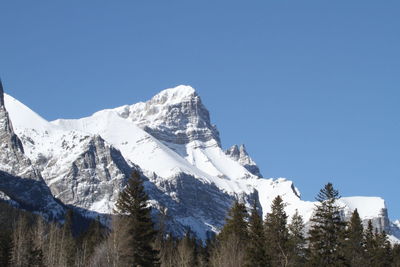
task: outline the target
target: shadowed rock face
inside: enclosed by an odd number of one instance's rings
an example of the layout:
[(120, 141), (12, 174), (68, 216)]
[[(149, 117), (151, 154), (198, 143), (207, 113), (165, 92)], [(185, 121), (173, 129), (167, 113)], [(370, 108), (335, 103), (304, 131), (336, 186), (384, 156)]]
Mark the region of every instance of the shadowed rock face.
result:
[(0, 163), (1, 169), (8, 172), (8, 173), (22, 177), (29, 178), (37, 180), (41, 180), (40, 174), (33, 168), (29, 159), (25, 156), (22, 144), (19, 138), (14, 132), (9, 116), (4, 104), (4, 96), (3, 87), (0, 80), (0, 148), (2, 152), (0, 155)]
[(3, 87), (0, 81), (0, 170), (0, 190), (13, 200), (17, 202), (23, 207), (27, 207), (32, 210), (43, 212), (49, 217), (54, 218), (62, 215), (63, 211), (63, 207), (56, 202), (47, 186), (43, 180), (39, 172), (33, 167), (31, 162), (25, 155), (21, 140), (14, 132), (8, 113), (4, 105), (4, 96)]
[(173, 177), (167, 180), (154, 176), (149, 178), (149, 182), (145, 184), (145, 188), (150, 198), (157, 201), (157, 206), (167, 208), (167, 221), (171, 224), (169, 230), (179, 235), (183, 234), (189, 229), (198, 235), (199, 238), (206, 239), (210, 233), (214, 233), (222, 228), (225, 223), (227, 212), (232, 205), (234, 200), (238, 198), (247, 203), (253, 203), (253, 201), (258, 199), (256, 191), (254, 194), (236, 196), (223, 192), (213, 184), (203, 183), (193, 176), (185, 173), (180, 173)]
[[(107, 144), (100, 136), (94, 136), (86, 138), (84, 146), (77, 148), (82, 150), (80, 154), (62, 173), (56, 172), (54, 177), (46, 173), (49, 177), (44, 177), (51, 182), (50, 187), (54, 195), (65, 203), (71, 205), (86, 209), (94, 210), (98, 212), (108, 212), (114, 208), (108, 205), (113, 203), (117, 200), (119, 192), (122, 191), (127, 179), (137, 167), (130, 167), (121, 154), (120, 151)], [(46, 165), (50, 162), (58, 159), (49, 159), (42, 164)], [(51, 183), (52, 179), (56, 180)]]

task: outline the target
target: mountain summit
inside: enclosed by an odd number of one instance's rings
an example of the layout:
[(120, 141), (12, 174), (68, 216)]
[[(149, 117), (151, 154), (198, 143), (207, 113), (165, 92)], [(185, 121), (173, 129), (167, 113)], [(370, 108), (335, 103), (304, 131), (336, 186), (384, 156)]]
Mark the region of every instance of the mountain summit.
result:
[[(168, 222), (169, 229), (181, 235), (189, 228), (204, 240), (210, 232), (216, 232), (224, 225), (226, 213), (235, 199), (241, 199), (249, 208), (255, 201), (261, 209), (264, 215), (270, 212), (271, 201), (279, 194), (286, 204), (286, 212), (290, 217), (297, 209), (307, 223), (314, 211), (315, 203), (301, 200), (299, 191), (292, 182), (283, 178), (273, 179), (263, 178), (257, 165), (247, 152), (244, 145), (240, 146), (235, 145), (226, 151), (222, 150), (218, 130), (211, 122), (210, 115), (196, 91), (191, 86), (180, 86), (164, 90), (147, 101), (97, 112), (89, 117), (73, 120), (58, 120), (51, 122), (46, 121), (26, 106), (10, 96), (5, 96), (5, 107), (0, 107), (0, 122), (2, 126), (0, 134), (4, 148), (0, 152), (0, 170), (9, 175), (16, 175), (15, 170), (22, 176), (31, 177), (22, 170), (34, 170), (38, 173), (37, 180), (47, 188), (47, 196), (52, 194), (66, 204), (76, 207), (87, 216), (107, 215), (112, 213), (117, 196), (124, 186), (131, 172), (136, 170), (146, 177), (145, 188), (150, 197), (150, 204), (156, 209), (167, 208)], [(340, 199), (340, 203), (344, 208), (344, 216), (348, 216), (357, 207), (365, 223), (369, 218), (373, 220), (375, 227), (400, 236), (400, 230), (389, 221), (384, 201), (380, 198), (360, 197), (350, 197)], [(5, 187), (0, 181), (0, 191), (17, 202), (23, 202), (15, 193), (21, 188)], [(35, 198), (31, 196), (30, 202), (37, 203)], [(17, 155), (19, 159), (13, 161), (13, 155)], [(366, 209), (362, 203), (369, 203)], [(13, 167), (22, 162), (19, 168)], [(15, 128), (11, 128), (11, 120)]]

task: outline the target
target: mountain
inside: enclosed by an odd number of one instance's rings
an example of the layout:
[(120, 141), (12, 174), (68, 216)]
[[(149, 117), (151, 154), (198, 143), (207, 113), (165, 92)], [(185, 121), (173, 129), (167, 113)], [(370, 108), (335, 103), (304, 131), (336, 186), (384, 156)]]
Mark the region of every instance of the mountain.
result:
[(54, 219), (61, 218), (65, 212), (64, 208), (52, 195), (41, 175), (24, 152), (24, 148), (21, 141), (15, 132), (5, 105), (3, 87), (0, 80), (0, 171), (0, 199), (4, 201), (12, 201), (13, 204), (32, 211), (41, 213), (49, 219)]
[[(215, 232), (222, 227), (227, 211), (235, 198), (244, 201), (249, 208), (255, 200), (262, 210), (264, 215), (269, 212), (272, 200), (279, 194), (287, 204), (286, 211), (290, 217), (297, 209), (307, 222), (314, 211), (315, 203), (301, 200), (299, 191), (292, 182), (283, 178), (273, 179), (263, 178), (259, 168), (247, 152), (244, 145), (239, 146), (235, 145), (225, 151), (222, 147), (218, 130), (211, 122), (210, 115), (196, 91), (191, 86), (179, 86), (174, 88), (163, 90), (148, 101), (97, 112), (89, 117), (73, 120), (59, 120), (48, 122), (26, 106), (10, 96), (6, 95), (1, 103), (5, 103), (4, 114), (8, 112), (14, 128), (14, 133), (9, 131), (4, 143), (13, 141), (10, 146), (24, 157), (24, 168), (31, 168), (41, 175), (30, 179), (38, 179), (45, 184), (54, 196), (65, 204), (75, 206), (88, 216), (112, 213), (117, 198), (131, 172), (136, 169), (146, 177), (145, 188), (151, 199), (150, 204), (158, 210), (166, 208), (170, 229), (181, 235), (188, 227), (204, 240), (210, 232)], [(356, 207), (365, 223), (371, 218), (377, 228), (400, 238), (398, 227), (389, 221), (384, 200), (377, 197), (349, 197), (340, 199), (340, 204), (345, 208), (343, 216), (348, 217)], [(2, 160), (0, 170), (10, 173), (13, 165)], [(0, 159), (7, 159), (9, 155), (7, 151), (1, 151)], [(15, 198), (6, 193), (11, 199)]]

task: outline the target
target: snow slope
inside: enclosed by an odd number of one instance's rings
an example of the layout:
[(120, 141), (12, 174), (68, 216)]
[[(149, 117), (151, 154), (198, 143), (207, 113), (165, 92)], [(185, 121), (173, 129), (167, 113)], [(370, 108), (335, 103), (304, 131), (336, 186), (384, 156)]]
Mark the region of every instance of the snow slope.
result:
[[(249, 206), (255, 201), (259, 202), (264, 215), (269, 212), (272, 200), (279, 194), (287, 204), (286, 211), (291, 217), (297, 209), (307, 222), (311, 217), (315, 206), (314, 202), (301, 200), (299, 191), (292, 182), (283, 178), (275, 179), (262, 178), (258, 167), (242, 147), (234, 146), (226, 152), (222, 149), (218, 130), (211, 122), (209, 113), (194, 89), (188, 85), (164, 90), (148, 101), (97, 112), (89, 117), (73, 120), (59, 120), (48, 122), (14, 98), (6, 95), (5, 102), (16, 132), (23, 142), (26, 153), (32, 161), (42, 172), (45, 180), (55, 194), (68, 204), (103, 213), (111, 213), (117, 194), (122, 188), (130, 167), (140, 166), (149, 179), (147, 186), (154, 206), (164, 205), (172, 211), (175, 222), (183, 226), (188, 226), (195, 230), (199, 236), (206, 238), (206, 231), (216, 231), (223, 223), (225, 217), (218, 214), (226, 212), (234, 198), (239, 198)], [(383, 199), (375, 197), (347, 197), (340, 200), (347, 217), (356, 207), (363, 220), (373, 219), (379, 229), (388, 230), (392, 227), (387, 217), (387, 211)]]

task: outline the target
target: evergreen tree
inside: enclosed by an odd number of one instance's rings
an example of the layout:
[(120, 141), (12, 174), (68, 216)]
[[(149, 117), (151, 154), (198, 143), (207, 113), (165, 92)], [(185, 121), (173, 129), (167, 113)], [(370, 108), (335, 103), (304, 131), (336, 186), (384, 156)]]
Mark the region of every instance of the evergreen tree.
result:
[(369, 266), (374, 266), (375, 262), (375, 258), (376, 250), (377, 246), (373, 227), (371, 219), (370, 221), (369, 219), (367, 227), (364, 234), (364, 247), (366, 263)]
[(245, 264), (245, 255), (248, 238), (247, 227), (247, 211), (245, 205), (236, 201), (235, 201), (227, 216), (226, 223), (218, 236), (216, 246), (213, 250), (210, 261), (210, 266), (221, 266), (240, 267)]
[(120, 194), (116, 204), (117, 212), (122, 216), (126, 216), (129, 222), (129, 232), (131, 236), (130, 243), (132, 253), (131, 258), (133, 266), (158, 266), (158, 252), (153, 248), (152, 244), (157, 234), (151, 218), (151, 209), (148, 205), (148, 198), (144, 190), (142, 179), (138, 173), (134, 172), (125, 189)]
[(327, 183), (320, 191), (316, 198), (319, 203), (316, 207), (315, 213), (311, 219), (312, 224), (309, 233), (310, 250), (311, 256), (310, 260), (312, 265), (317, 266), (341, 266), (345, 265), (344, 258), (341, 252), (341, 241), (344, 233), (345, 225), (341, 218), (340, 209), (336, 203), (337, 199), (340, 197), (338, 192), (331, 183)]
[(249, 238), (246, 257), (246, 265), (250, 267), (263, 267), (270, 266), (270, 261), (267, 255), (265, 246), (266, 242), (264, 229), (262, 217), (260, 215), (257, 208), (256, 202), (254, 202), (250, 217), (249, 216), (248, 231)]
[(273, 200), (271, 207), (271, 213), (267, 214), (265, 222), (265, 231), (267, 251), (272, 263), (272, 266), (287, 266), (289, 262), (289, 234), (287, 224), (287, 216), (284, 210), (285, 205), (282, 199), (279, 195)]
[(241, 242), (247, 241), (248, 236), (247, 229), (247, 218), (248, 216), (246, 208), (244, 204), (237, 201), (235, 201), (231, 209), (229, 210), (227, 219), (225, 224), (219, 236), (219, 240), (223, 241), (233, 235), (237, 236)]
[(306, 261), (305, 256), (306, 258), (306, 247), (305, 228), (303, 219), (296, 209), (295, 214), (291, 217), (291, 222), (288, 227), (289, 231), (289, 266), (300, 266), (304, 265)]
[(375, 266), (383, 267), (387, 267), (391, 266), (392, 260), (392, 252), (391, 245), (388, 239), (387, 235), (385, 231), (384, 231), (380, 233), (377, 232), (375, 233), (376, 247), (374, 258), (374, 262)]
[(394, 244), (392, 250), (392, 266), (396, 267), (400, 267), (400, 244)]
[(344, 254), (348, 263), (352, 266), (361, 266), (365, 265), (364, 251), (363, 240), (363, 228), (361, 220), (358, 213), (357, 209), (355, 209), (349, 222), (348, 227), (346, 231), (346, 238), (344, 242)]

